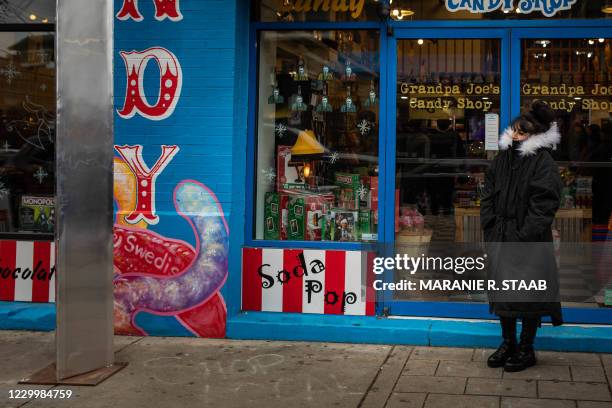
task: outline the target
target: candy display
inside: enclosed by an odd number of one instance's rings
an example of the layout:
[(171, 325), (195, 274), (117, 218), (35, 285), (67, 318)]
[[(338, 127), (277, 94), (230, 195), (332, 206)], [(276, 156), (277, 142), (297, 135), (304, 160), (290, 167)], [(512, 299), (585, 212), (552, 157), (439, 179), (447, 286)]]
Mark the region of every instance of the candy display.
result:
[(372, 242), (378, 240), (378, 147), (380, 69), (379, 62), (366, 56), (378, 48), (380, 41), (376, 33), (363, 29), (355, 38), (352, 34), (336, 33), (344, 40), (337, 42), (317, 41), (307, 53), (293, 37), (264, 38), (261, 50), (266, 57), (261, 60), (269, 77), (260, 82), (261, 99), (257, 115), (257, 169), (255, 238), (267, 240)]
[(276, 240), (280, 239), (280, 201), (278, 193), (268, 192), (265, 196), (265, 204), (264, 215), (265, 219), (264, 224), (264, 238), (270, 240)]

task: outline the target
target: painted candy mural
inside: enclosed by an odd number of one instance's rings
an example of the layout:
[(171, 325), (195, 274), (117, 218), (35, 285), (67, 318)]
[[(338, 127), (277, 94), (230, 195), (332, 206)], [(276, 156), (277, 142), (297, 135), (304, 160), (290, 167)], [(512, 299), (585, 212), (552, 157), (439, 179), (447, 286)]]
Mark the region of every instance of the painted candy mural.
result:
[[(195, 248), (186, 242), (162, 236), (148, 229), (147, 218), (133, 217), (135, 213), (143, 214), (136, 205), (139, 179), (122, 158), (115, 158), (115, 185), (114, 192), (117, 209), (116, 223), (114, 229), (114, 256), (115, 330), (117, 334), (138, 335), (148, 334), (134, 322), (137, 313), (143, 311), (154, 314), (174, 317), (189, 331), (195, 335), (209, 337), (223, 337), (225, 333), (226, 308), (220, 290), (227, 278), (228, 268), (228, 227), (221, 207), (214, 193), (198, 181), (188, 180), (180, 182), (174, 190), (173, 201), (176, 211), (191, 227), (196, 244)], [(154, 207), (151, 205), (142, 205), (142, 209)], [(141, 226), (134, 226), (133, 219)]]
[[(164, 324), (170, 327), (164, 334), (225, 337), (226, 307), (221, 291), (228, 275), (229, 230), (222, 207), (215, 193), (200, 180), (191, 180), (190, 169), (180, 163), (195, 151), (193, 145), (183, 152), (179, 146), (182, 134), (166, 133), (164, 138), (177, 144), (168, 145), (152, 143), (148, 135), (169, 129), (163, 122), (181, 112), (180, 100), (185, 78), (179, 58), (169, 47), (150, 44), (142, 39), (119, 35), (122, 48), (127, 45), (135, 47), (117, 50), (116, 73), (125, 70), (125, 76), (118, 75), (115, 92), (121, 103), (116, 108), (116, 140), (114, 164), (115, 181), (114, 186), (115, 214), (114, 239), (114, 301), (115, 333), (129, 335), (148, 335), (150, 330)], [(178, 0), (141, 2), (140, 7), (137, 0), (116, 1), (118, 24), (127, 25), (149, 20), (167, 31), (183, 20)], [(160, 175), (167, 175), (162, 183), (157, 183)], [(151, 318), (157, 319), (154, 324), (149, 323)]]

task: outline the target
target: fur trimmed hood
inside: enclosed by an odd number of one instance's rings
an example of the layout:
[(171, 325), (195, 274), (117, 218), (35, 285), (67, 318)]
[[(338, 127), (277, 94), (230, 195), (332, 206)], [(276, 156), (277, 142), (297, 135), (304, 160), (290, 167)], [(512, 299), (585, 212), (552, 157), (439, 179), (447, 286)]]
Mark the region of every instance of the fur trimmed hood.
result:
[[(561, 136), (556, 123), (553, 123), (550, 129), (546, 132), (530, 136), (529, 138), (522, 142), (518, 150), (522, 157), (536, 154), (539, 149), (544, 148), (549, 148), (555, 150), (561, 140)], [(508, 150), (512, 145), (512, 134), (513, 132), (511, 128), (507, 128), (503, 133), (499, 141), (499, 146), (501, 150)]]

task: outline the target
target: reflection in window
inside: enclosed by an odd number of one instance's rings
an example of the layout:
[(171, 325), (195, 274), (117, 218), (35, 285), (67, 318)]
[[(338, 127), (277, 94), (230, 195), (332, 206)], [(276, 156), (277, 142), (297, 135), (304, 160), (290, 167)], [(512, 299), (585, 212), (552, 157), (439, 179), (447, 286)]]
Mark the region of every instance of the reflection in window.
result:
[[(500, 75), (500, 40), (470, 40), (420, 39), (398, 41), (397, 138), (397, 184), (399, 197), (398, 230), (400, 236), (415, 234), (428, 234), (428, 239), (443, 241), (473, 241), (479, 238), (459, 228), (455, 221), (456, 212), (477, 209), (479, 204), (477, 190), (482, 177), (483, 161), (487, 157), (486, 122), (488, 117), (498, 123), (499, 117), (501, 92)], [(495, 148), (497, 139), (497, 128), (493, 128), (495, 133), (489, 136)]]
[[(397, 80), (396, 159), (396, 205), (395, 209), (396, 255), (403, 257), (450, 257), (481, 256), (479, 214), (479, 190), (489, 158), (493, 156), (497, 146), (501, 97), (501, 41), (496, 39), (419, 39), (398, 41)], [(394, 297), (409, 300), (487, 300), (484, 293), (473, 295), (458, 292), (449, 297), (449, 293), (441, 291), (395, 291)], [(414, 277), (409, 270), (395, 270), (395, 282), (414, 281), (438, 278), (454, 279), (453, 271), (437, 270), (420, 270)]]
[(54, 232), (54, 188), (55, 94), (55, 70), (54, 33), (0, 32), (0, 232)]
[(564, 39), (541, 38), (522, 41), (521, 83), (521, 107), (524, 112), (535, 99), (545, 100), (557, 113), (557, 122), (562, 135), (561, 144), (553, 154), (558, 161), (564, 186), (561, 199), (561, 207), (557, 214), (553, 228), (561, 277), (561, 295), (563, 301), (579, 303), (603, 303), (605, 288), (611, 278), (611, 269), (603, 251), (605, 242), (612, 227), (612, 190), (610, 186), (612, 175), (612, 42), (606, 38)]
[(0, 24), (53, 24), (55, 21), (55, 0), (0, 0)]
[(378, 31), (312, 31), (264, 32), (260, 33), (259, 78), (255, 215), (255, 238), (271, 240), (350, 241), (377, 241), (378, 213), (378, 135), (379, 113), (379, 74)]

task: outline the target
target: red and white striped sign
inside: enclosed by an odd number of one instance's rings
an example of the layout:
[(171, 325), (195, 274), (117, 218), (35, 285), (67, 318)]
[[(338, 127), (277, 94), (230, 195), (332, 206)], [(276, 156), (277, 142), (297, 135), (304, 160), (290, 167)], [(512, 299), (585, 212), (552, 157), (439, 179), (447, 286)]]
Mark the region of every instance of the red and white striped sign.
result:
[(54, 302), (55, 302), (55, 244), (50, 242), (15, 241), (0, 241), (0, 301)]
[(375, 294), (372, 285), (373, 277), (371, 265), (374, 255), (367, 252), (255, 248), (243, 248), (242, 287), (242, 310), (257, 311), (327, 314), (362, 315), (375, 315)]

